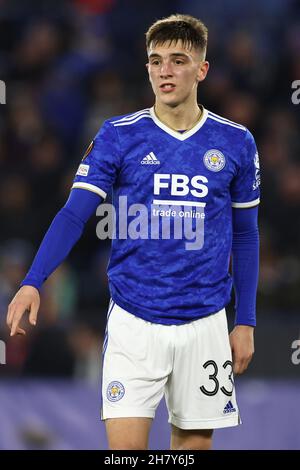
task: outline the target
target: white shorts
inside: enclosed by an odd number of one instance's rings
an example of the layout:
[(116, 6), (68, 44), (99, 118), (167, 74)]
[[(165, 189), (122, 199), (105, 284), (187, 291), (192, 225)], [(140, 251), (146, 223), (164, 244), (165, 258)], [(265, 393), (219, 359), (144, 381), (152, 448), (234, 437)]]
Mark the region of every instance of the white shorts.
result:
[(111, 301), (109, 311), (107, 327), (103, 348), (102, 410), (101, 419), (125, 417), (145, 417), (154, 418), (156, 409), (164, 394), (169, 415), (169, 422), (181, 429), (213, 429), (238, 425), (240, 421), (232, 375), (232, 360), (225, 309), (217, 313), (183, 325), (165, 325), (150, 323), (129, 313)]

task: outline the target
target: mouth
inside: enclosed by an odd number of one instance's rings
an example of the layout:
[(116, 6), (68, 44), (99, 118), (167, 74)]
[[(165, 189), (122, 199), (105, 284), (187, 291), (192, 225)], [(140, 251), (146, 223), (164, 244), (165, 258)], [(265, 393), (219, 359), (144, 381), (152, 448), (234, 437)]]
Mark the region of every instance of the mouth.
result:
[(161, 85), (159, 86), (161, 87), (159, 87), (162, 92), (167, 93), (172, 92), (174, 89), (175, 91), (176, 85), (172, 83), (165, 83)]

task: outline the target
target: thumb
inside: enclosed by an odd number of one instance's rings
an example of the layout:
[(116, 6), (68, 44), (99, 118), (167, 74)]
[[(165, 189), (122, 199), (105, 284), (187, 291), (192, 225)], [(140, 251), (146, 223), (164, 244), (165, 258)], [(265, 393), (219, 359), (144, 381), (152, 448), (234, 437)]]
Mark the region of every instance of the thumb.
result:
[(31, 306), (29, 317), (29, 320), (30, 324), (35, 326), (37, 322), (37, 315), (39, 307), (39, 303), (37, 302), (33, 302)]

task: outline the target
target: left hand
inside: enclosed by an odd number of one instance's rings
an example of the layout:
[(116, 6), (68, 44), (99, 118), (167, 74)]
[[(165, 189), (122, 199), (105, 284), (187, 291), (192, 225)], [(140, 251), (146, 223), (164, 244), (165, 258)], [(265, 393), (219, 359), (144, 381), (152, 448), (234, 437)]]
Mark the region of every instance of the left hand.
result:
[(247, 368), (251, 360), (254, 353), (254, 329), (252, 326), (242, 325), (237, 325), (230, 334), (229, 337), (232, 352), (233, 362), (233, 370), (234, 374), (242, 374)]

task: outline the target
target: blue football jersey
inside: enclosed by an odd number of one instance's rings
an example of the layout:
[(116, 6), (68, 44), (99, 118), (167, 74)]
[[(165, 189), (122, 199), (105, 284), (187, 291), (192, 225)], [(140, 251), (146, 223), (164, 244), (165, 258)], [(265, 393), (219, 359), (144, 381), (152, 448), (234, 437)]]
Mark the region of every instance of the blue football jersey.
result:
[(116, 303), (129, 312), (150, 322), (166, 324), (183, 324), (219, 311), (230, 301), (232, 283), (229, 267), (232, 243), (232, 208), (249, 208), (259, 204), (259, 186), (260, 182), (258, 154), (253, 136), (244, 126), (237, 124), (204, 109), (200, 121), (191, 129), (185, 132), (174, 131), (159, 120), (152, 107), (129, 115), (108, 119), (100, 129), (79, 167), (72, 188), (82, 188), (95, 192), (104, 198), (112, 190), (116, 220), (108, 273), (111, 296)]

